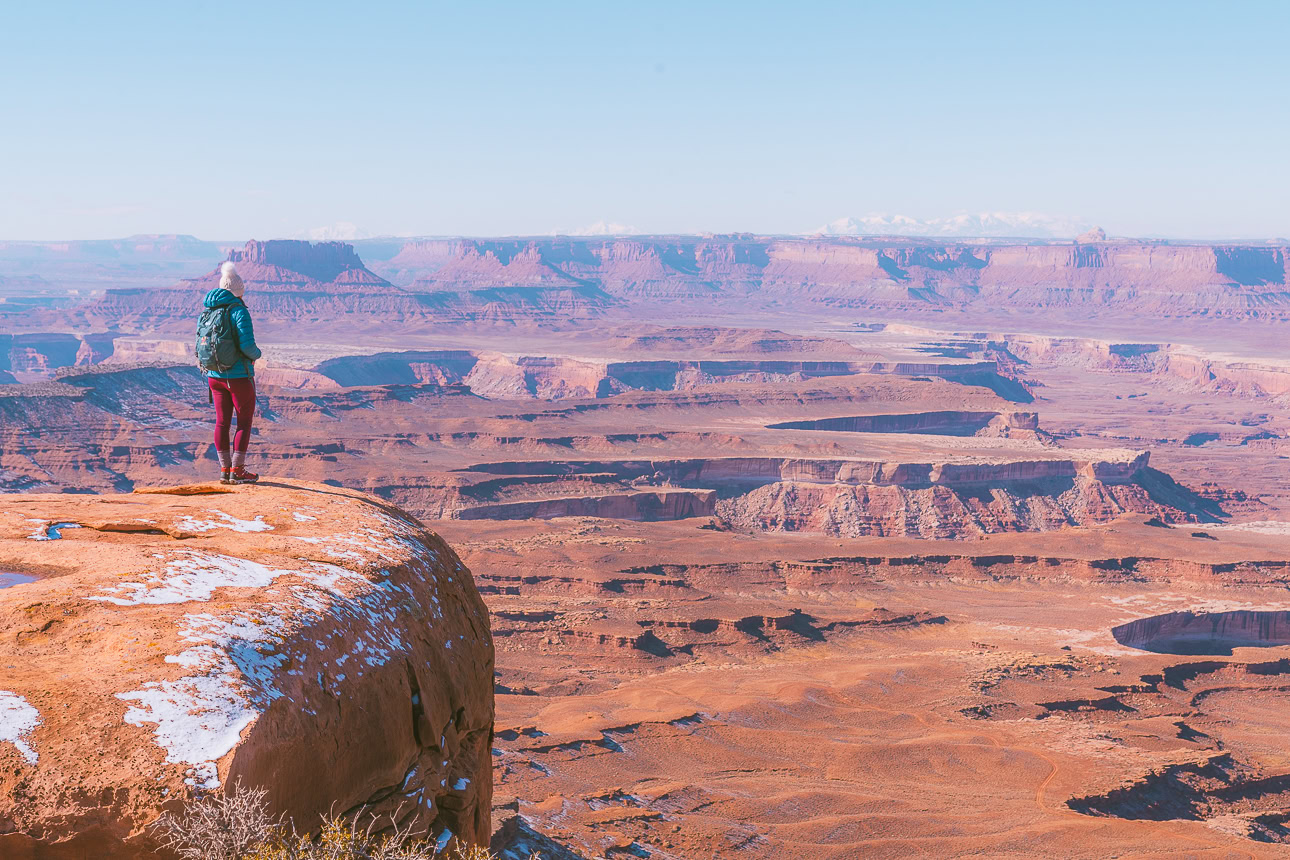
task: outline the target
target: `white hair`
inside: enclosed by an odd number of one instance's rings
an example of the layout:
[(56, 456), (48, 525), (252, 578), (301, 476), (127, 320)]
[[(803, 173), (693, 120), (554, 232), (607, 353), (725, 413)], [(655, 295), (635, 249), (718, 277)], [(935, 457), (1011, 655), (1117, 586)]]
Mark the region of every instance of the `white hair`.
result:
[(219, 284), (220, 287), (229, 291), (239, 298), (243, 295), (244, 289), (244, 284), (241, 278), (237, 273), (235, 265), (232, 261), (225, 261), (220, 268), (221, 274)]

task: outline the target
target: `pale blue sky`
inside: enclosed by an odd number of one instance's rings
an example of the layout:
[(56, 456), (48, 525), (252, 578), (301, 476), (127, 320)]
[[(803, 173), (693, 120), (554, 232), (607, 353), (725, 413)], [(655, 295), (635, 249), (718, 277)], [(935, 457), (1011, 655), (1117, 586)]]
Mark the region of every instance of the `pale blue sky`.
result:
[(43, 3), (6, 4), (0, 14), (0, 238), (85, 238), (177, 231), (214, 239), (280, 236), (342, 221), (376, 234), (533, 234), (609, 220), (650, 232), (803, 232), (842, 216), (893, 212), (923, 218), (991, 210), (1077, 216), (1119, 234), (1194, 237), (1290, 236), (1290, 59), (1290, 2), (900, 2), (382, 3), (189, 2)]

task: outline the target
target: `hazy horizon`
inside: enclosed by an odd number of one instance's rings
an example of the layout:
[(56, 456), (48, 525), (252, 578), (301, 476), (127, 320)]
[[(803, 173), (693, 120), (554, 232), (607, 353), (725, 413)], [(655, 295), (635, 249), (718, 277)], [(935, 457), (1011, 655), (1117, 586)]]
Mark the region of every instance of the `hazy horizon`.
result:
[(1199, 3), (1085, 4), (1076, 18), (1060, 7), (998, 2), (979, 9), (934, 2), (891, 6), (816, 2), (787, 10), (766, 3), (658, 4), (645, 11), (575, 2), (550, 7), (383, 3), (355, 11), (339, 4), (261, 6), (235, 2), (207, 8), (141, 3), (122, 8), (52, 3), (19, 7), (9, 12), (10, 46), (0, 63), (8, 84), (0, 97), (12, 133), (0, 140), (0, 156), (9, 167), (1, 190), (0, 238), (43, 241), (177, 232), (197, 236), (375, 236), (528, 236), (577, 233), (601, 222), (610, 232), (798, 234), (879, 213), (938, 225), (964, 214), (1034, 215), (1041, 223), (1099, 225), (1112, 235), (1178, 239), (1259, 240), (1290, 235), (1290, 173), (1278, 169), (1290, 118), (1276, 109), (1289, 66), (1278, 38), (1290, 23), (1290, 7), (1262, 1), (1221, 8)]
[[(674, 237), (695, 238), (747, 235), (759, 238), (811, 238), (838, 239), (940, 241), (951, 243), (1026, 241), (1061, 243), (1074, 241), (1075, 236), (1007, 234), (978, 234), (869, 232), (844, 234), (821, 231), (784, 232), (746, 231), (632, 231), (604, 232), (480, 233), (369, 234), (365, 231), (359, 235), (306, 235), (302, 233), (287, 235), (267, 234), (236, 237), (195, 235), (190, 233), (157, 231), (98, 236), (47, 236), (36, 238), (0, 237), (0, 244), (44, 245), (68, 242), (116, 242), (144, 238), (175, 238), (231, 247), (240, 246), (249, 241), (301, 240), (316, 243), (334, 241), (353, 243), (392, 241), (469, 240), (535, 240), (565, 238), (576, 239), (641, 239)], [(1161, 242), (1179, 244), (1222, 244), (1279, 245), (1290, 244), (1290, 238), (1279, 236), (1237, 237), (1212, 236), (1118, 235), (1107, 232), (1106, 242)]]

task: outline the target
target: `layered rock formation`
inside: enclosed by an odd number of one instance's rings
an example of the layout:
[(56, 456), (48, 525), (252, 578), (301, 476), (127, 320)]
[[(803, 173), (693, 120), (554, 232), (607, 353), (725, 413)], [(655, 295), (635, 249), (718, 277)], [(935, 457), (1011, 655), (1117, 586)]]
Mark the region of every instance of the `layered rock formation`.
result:
[[(246, 282), (281, 288), (316, 285), (388, 287), (388, 282), (366, 269), (351, 245), (336, 241), (313, 243), (295, 240), (253, 241), (248, 242), (242, 250), (230, 252), (229, 259), (239, 265), (239, 273)], [(218, 281), (218, 269), (197, 281), (202, 282)]]
[[(593, 288), (570, 289), (558, 285), (554, 290), (531, 284), (509, 289), (460, 290), (432, 293), (400, 289), (367, 269), (349, 244), (338, 242), (311, 243), (297, 240), (248, 241), (242, 250), (229, 253), (248, 287), (247, 300), (261, 322), (328, 321), (351, 315), (385, 320), (464, 319), (500, 322), (561, 314), (568, 318), (586, 314), (603, 304), (606, 298)], [(203, 293), (218, 284), (218, 267), (200, 277), (181, 281), (172, 288), (108, 290), (104, 296), (67, 314), (82, 327), (145, 330), (191, 324)]]
[(1176, 612), (1136, 620), (1113, 628), (1112, 632), (1117, 642), (1150, 651), (1180, 654), (1230, 654), (1233, 647), (1265, 647), (1290, 645), (1290, 611), (1268, 611), (1235, 610), (1209, 613)]
[(939, 484), (924, 487), (819, 485), (779, 481), (716, 504), (715, 514), (724, 524), (742, 531), (814, 532), (843, 537), (898, 536), (931, 539), (958, 539), (1007, 532), (1042, 532), (1107, 523), (1126, 513), (1146, 514), (1163, 522), (1213, 521), (1216, 516), (1189, 493), (1162, 496), (1141, 485), (1081, 478), (1072, 480), (1010, 481), (978, 482), (976, 488)]
[(446, 290), (546, 284), (595, 285), (614, 295), (639, 299), (679, 299), (757, 296), (772, 300), (792, 299), (844, 306), (913, 307), (931, 305), (1046, 307), (1078, 306), (1147, 309), (1173, 314), (1283, 314), (1290, 310), (1286, 247), (1108, 241), (1092, 233), (1075, 243), (979, 244), (908, 240), (828, 238), (791, 239), (748, 236), (536, 239), (530, 240), (443, 240), (410, 243), (380, 268), (420, 289)]
[(1290, 394), (1290, 363), (1278, 356), (1259, 359), (1216, 353), (1181, 344), (1141, 342), (1119, 342), (1095, 338), (1051, 337), (1030, 334), (977, 334), (980, 340), (998, 345), (1027, 362), (1111, 372), (1148, 374), (1165, 384), (1178, 388), (1252, 397), (1283, 397)]
[(965, 460), (932, 462), (901, 462), (849, 459), (750, 457), (720, 457), (664, 460), (548, 461), (495, 462), (471, 467), (466, 471), (508, 475), (580, 475), (611, 474), (622, 480), (646, 479), (679, 484), (703, 484), (724, 489), (785, 481), (800, 483), (921, 487), (933, 485), (980, 484), (1088, 478), (1111, 484), (1131, 483), (1149, 464), (1149, 453), (1123, 450), (1083, 451), (1079, 457), (1053, 456), (1030, 460), (1017, 458), (998, 462)]
[(1034, 397), (1021, 385), (999, 373), (996, 361), (897, 361), (793, 360), (778, 358), (730, 359), (662, 359), (631, 361), (601, 361), (554, 355), (517, 355), (490, 351), (436, 350), (339, 357), (319, 364), (313, 371), (342, 385), (369, 385), (399, 383), (467, 384), (475, 394), (492, 399), (534, 398), (546, 400), (607, 397), (630, 391), (689, 391), (712, 385), (736, 383), (773, 383), (858, 374), (937, 377), (958, 383), (985, 387), (1014, 402), (1030, 402)]
[(95, 364), (112, 356), (115, 336), (111, 333), (89, 334), (75, 334), (60, 332), (46, 333), (0, 334), (0, 375), (8, 374), (8, 382), (33, 381), (51, 376), (59, 368)]
[[(464, 320), (509, 324), (595, 317), (618, 305), (675, 301), (705, 308), (822, 310), (848, 308), (910, 312), (955, 310), (966, 311), (1149, 313), (1167, 317), (1213, 316), (1285, 319), (1290, 313), (1290, 279), (1286, 246), (1199, 244), (1122, 240), (983, 244), (845, 237), (786, 238), (739, 235), (706, 237), (578, 238), (417, 240), (386, 257), (388, 241), (370, 247), (383, 258), (375, 270), (400, 283), (401, 290), (363, 265), (350, 245), (287, 240), (253, 241), (230, 254), (264, 298), (259, 307), (263, 316), (281, 321), (324, 320), (340, 312), (391, 319)], [(164, 290), (116, 289), (72, 314), (83, 328), (140, 328), (175, 316), (190, 317), (191, 291), (212, 283), (212, 273)], [(14, 315), (12, 325), (30, 325), (29, 314)], [(62, 316), (37, 314), (46, 324)]]
[(1126, 513), (1144, 514), (1165, 523), (1215, 521), (1224, 514), (1219, 506), (1194, 494), (1148, 466), (1148, 452), (1084, 452), (1084, 459), (1053, 457), (1030, 460), (911, 462), (754, 457), (635, 461), (630, 460), (497, 462), (477, 465), (417, 494), (417, 502), (439, 516), (463, 519), (513, 519), (589, 516), (648, 521), (712, 515), (724, 526), (746, 532), (811, 532), (848, 537), (875, 535), (927, 538), (960, 538), (1004, 532), (1048, 531), (1107, 523)]
[(0, 663), (6, 664), (0, 694), (0, 856), (36, 858), (153, 857), (150, 821), (194, 797), (240, 783), (267, 788), (271, 807), (308, 829), (326, 812), (396, 816), (419, 832), (486, 845), (490, 826), (493, 647), (486, 610), (465, 567), (441, 540), (405, 514), (355, 493), (305, 483), (236, 488), (209, 486), (114, 497), (29, 496), (10, 500), (0, 514), (0, 569), (27, 573), (19, 582), (0, 581)]
[(901, 413), (843, 417), (784, 422), (772, 425), (770, 429), (794, 429), (851, 432), (886, 433), (909, 433), (959, 436), (982, 435), (1011, 435), (1013, 431), (1029, 431), (1032, 435), (1039, 429), (1038, 414), (1031, 412), (1014, 412), (1010, 413), (947, 411)]

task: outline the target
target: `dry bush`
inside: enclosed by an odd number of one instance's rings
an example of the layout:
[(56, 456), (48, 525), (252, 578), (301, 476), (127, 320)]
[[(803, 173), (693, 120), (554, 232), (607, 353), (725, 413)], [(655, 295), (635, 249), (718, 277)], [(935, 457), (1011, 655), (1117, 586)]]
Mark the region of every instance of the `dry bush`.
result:
[(431, 842), (411, 839), (410, 830), (395, 827), (391, 834), (378, 837), (371, 835), (375, 821), (364, 831), (336, 818), (325, 819), (320, 834), (315, 838), (299, 835), (293, 831), (289, 836), (280, 831), (248, 855), (246, 860), (430, 860), (437, 855)]
[[(153, 826), (160, 832), (162, 844), (177, 853), (182, 860), (433, 860), (496, 860), (495, 855), (478, 846), (455, 846), (451, 852), (437, 852), (435, 842), (413, 838), (411, 829), (394, 826), (389, 834), (373, 835), (378, 821), (373, 820), (365, 831), (335, 816), (325, 816), (320, 833), (315, 838), (301, 833), (268, 814), (265, 789), (246, 789), (238, 782), (228, 794), (211, 796), (189, 804), (179, 816), (168, 812)], [(529, 860), (541, 860), (535, 853)]]
[(186, 806), (181, 814), (166, 813), (153, 826), (159, 831), (163, 846), (175, 851), (182, 860), (243, 860), (278, 832), (281, 822), (272, 818), (267, 811), (266, 791), (258, 788), (245, 789), (239, 782), (229, 794), (212, 796)]

